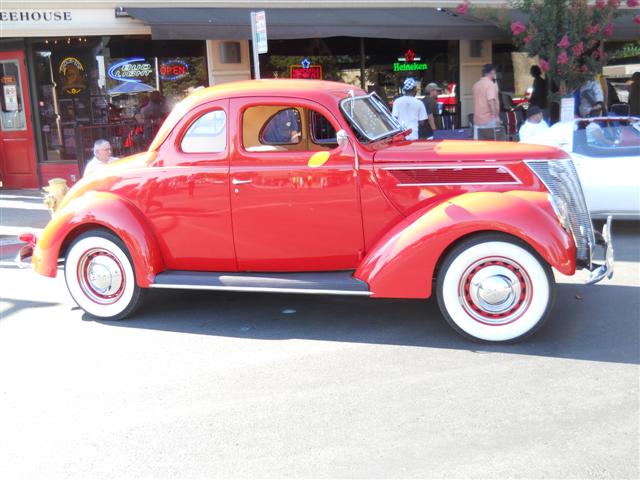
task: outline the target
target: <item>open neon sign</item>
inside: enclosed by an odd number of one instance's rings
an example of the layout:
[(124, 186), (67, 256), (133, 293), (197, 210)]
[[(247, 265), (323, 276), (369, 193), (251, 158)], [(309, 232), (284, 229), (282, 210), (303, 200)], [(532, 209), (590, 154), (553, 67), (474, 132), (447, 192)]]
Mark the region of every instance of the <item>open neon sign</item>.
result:
[(186, 61), (179, 59), (175, 59), (162, 63), (159, 68), (159, 74), (161, 79), (167, 81), (172, 81), (181, 79), (189, 76), (189, 65)]

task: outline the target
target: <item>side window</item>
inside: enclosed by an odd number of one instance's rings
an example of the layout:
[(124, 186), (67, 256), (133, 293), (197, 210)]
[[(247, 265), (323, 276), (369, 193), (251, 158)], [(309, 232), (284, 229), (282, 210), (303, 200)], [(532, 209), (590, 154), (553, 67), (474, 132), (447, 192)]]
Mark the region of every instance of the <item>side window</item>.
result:
[(266, 121), (260, 133), (259, 138), (260, 143), (267, 145), (292, 145), (300, 143), (302, 134), (302, 124), (298, 110), (294, 108), (287, 108), (277, 112)]
[(214, 110), (203, 115), (194, 122), (189, 128), (185, 134), (181, 142), (181, 148), (183, 152), (190, 153), (212, 153), (223, 152), (226, 148), (227, 128), (226, 115), (224, 111), (220, 110)]
[(309, 114), (310, 122), (310, 134), (312, 142), (319, 145), (330, 146), (337, 146), (336, 131), (330, 122), (321, 114), (312, 110)]

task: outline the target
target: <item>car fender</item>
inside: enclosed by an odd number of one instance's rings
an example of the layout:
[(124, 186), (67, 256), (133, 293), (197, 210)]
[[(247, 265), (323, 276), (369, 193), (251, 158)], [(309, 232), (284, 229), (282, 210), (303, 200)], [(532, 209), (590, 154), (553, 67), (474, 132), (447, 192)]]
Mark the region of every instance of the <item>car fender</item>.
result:
[(79, 196), (64, 204), (63, 208), (57, 212), (43, 231), (37, 242), (32, 259), (33, 268), (37, 273), (54, 278), (57, 273), (57, 264), (63, 244), (68, 243), (70, 236), (90, 229), (103, 227), (112, 231), (123, 241), (131, 256), (136, 276), (136, 283), (141, 287), (149, 287), (153, 281), (156, 274), (163, 269), (162, 257), (153, 232), (147, 220), (137, 207), (127, 200), (112, 193), (91, 191)]
[(522, 240), (532, 247), (550, 265), (566, 275), (573, 275), (576, 267), (576, 248), (571, 234), (562, 227), (551, 206), (546, 192), (512, 191), (503, 193), (495, 192), (470, 192), (449, 199), (427, 209), (415, 212), (401, 221), (381, 238), (363, 260), (356, 271), (354, 276), (368, 284), (373, 297), (406, 298), (428, 298), (432, 293), (433, 278), (439, 261), (448, 248), (460, 239), (471, 234), (490, 231), (506, 233)]

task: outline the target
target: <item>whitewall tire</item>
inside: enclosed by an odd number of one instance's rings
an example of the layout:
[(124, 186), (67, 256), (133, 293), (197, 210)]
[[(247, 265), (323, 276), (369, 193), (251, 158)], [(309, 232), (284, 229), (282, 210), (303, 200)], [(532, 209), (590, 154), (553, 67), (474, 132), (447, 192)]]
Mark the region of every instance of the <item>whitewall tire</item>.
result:
[(555, 285), (552, 271), (548, 264), (526, 244), (512, 237), (500, 234), (481, 234), (460, 243), (445, 258), (439, 271), (437, 283), (437, 297), (439, 306), (448, 323), (462, 335), (475, 341), (490, 342), (515, 342), (533, 334), (543, 323), (550, 313), (555, 295)]
[(92, 316), (105, 320), (120, 320), (131, 314), (141, 304), (144, 290), (136, 285), (133, 265), (126, 248), (121, 240), (110, 232), (102, 230), (94, 230), (85, 233), (74, 240), (67, 252), (64, 269), (65, 280), (70, 294), (79, 307)]

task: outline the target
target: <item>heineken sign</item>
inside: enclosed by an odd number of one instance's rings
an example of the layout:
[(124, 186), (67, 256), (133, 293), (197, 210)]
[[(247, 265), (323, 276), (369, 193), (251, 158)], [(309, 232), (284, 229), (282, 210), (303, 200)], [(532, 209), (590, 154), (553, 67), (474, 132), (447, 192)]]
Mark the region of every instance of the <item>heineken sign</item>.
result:
[(403, 57), (398, 57), (398, 61), (393, 63), (393, 72), (416, 71), (421, 71), (428, 70), (429, 67), (427, 63), (420, 63), (421, 58), (416, 56), (414, 52), (410, 49), (405, 52)]
[(406, 71), (428, 70), (428, 64), (424, 63), (419, 63), (415, 62), (411, 63), (399, 63), (397, 62), (393, 64), (393, 72)]

